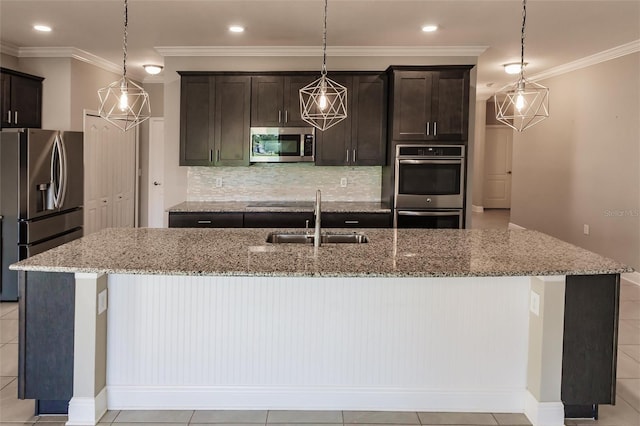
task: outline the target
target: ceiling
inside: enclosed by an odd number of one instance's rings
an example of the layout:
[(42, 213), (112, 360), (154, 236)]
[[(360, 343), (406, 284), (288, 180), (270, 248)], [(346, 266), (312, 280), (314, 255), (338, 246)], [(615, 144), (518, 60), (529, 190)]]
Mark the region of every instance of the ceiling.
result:
[[(479, 48), (483, 52), (478, 59), (478, 91), (493, 91), (516, 79), (503, 73), (502, 64), (519, 61), (522, 2), (518, 0), (444, 0), (328, 0), (328, 48), (337, 47), (449, 48), (454, 47)], [(164, 58), (155, 47), (255, 46), (268, 47), (294, 46), (321, 47), (323, 0), (129, 0), (128, 67), (140, 74), (144, 63), (164, 63)], [(533, 76), (598, 53), (640, 40), (640, 0), (613, 1), (528, 0), (525, 56), (528, 76)], [(0, 0), (0, 44), (4, 51), (22, 52), (34, 48), (72, 47), (83, 50), (119, 66), (122, 62), (123, 0)], [(52, 33), (39, 33), (31, 28), (37, 22), (53, 27)], [(226, 30), (231, 23), (246, 26), (245, 33), (234, 34)], [(422, 33), (421, 26), (431, 23), (440, 25), (436, 33)], [(326, 63), (331, 70), (331, 55)]]

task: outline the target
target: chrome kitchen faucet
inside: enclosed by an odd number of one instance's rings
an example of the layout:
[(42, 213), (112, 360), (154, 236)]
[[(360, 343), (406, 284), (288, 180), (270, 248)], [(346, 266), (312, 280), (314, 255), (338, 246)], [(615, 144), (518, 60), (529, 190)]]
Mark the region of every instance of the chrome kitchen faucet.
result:
[(319, 188), (316, 193), (315, 210), (314, 208), (315, 222), (314, 245), (314, 247), (319, 247), (321, 238), (321, 192)]

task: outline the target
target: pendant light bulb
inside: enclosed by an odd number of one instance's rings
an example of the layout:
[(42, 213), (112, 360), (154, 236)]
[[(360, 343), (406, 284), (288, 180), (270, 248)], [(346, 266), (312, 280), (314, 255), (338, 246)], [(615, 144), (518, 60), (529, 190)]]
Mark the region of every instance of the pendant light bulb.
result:
[(127, 110), (129, 106), (128, 92), (125, 80), (123, 80), (121, 85), (120, 88), (121, 94), (119, 98), (119, 102), (118, 105), (119, 110), (123, 112)]
[(516, 100), (515, 106), (518, 111), (520, 112), (525, 106), (525, 101), (524, 97), (522, 93), (518, 93)]
[(321, 110), (325, 110), (327, 107), (327, 100), (326, 93), (322, 92), (319, 98), (319, 105), (318, 105)]

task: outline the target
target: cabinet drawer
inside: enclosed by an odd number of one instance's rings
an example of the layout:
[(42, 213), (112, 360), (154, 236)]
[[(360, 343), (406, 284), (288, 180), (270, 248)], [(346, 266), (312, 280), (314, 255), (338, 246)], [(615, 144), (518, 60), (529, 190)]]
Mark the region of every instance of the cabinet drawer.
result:
[(246, 212), (244, 215), (244, 228), (305, 228), (308, 220), (309, 227), (313, 227), (314, 221), (313, 213), (309, 212)]
[(239, 228), (243, 227), (243, 213), (239, 212), (223, 213), (187, 213), (171, 212), (169, 215), (169, 228)]
[(321, 223), (323, 228), (387, 228), (391, 226), (391, 213), (323, 213), (321, 217)]

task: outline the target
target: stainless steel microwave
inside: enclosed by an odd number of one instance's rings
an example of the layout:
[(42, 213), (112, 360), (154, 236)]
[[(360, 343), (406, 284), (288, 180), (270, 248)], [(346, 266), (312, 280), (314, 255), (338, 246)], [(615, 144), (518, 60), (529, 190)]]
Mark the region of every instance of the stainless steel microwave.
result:
[(284, 128), (276, 127), (252, 127), (250, 130), (250, 162), (313, 162), (315, 149), (315, 129), (312, 127), (288, 127)]

